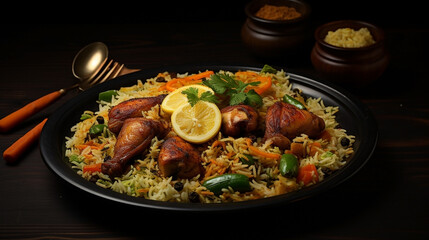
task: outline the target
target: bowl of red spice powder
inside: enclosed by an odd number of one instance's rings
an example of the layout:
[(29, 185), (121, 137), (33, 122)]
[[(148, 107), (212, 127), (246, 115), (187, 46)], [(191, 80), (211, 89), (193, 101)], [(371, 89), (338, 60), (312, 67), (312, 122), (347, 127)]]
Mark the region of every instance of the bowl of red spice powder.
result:
[(311, 49), (312, 32), (309, 20), (311, 9), (309, 5), (302, 1), (298, 0), (253, 0), (245, 6), (245, 11), (247, 18), (241, 29), (241, 35), (244, 45), (256, 56), (267, 59), (279, 60), (296, 59), (297, 56), (308, 56)]

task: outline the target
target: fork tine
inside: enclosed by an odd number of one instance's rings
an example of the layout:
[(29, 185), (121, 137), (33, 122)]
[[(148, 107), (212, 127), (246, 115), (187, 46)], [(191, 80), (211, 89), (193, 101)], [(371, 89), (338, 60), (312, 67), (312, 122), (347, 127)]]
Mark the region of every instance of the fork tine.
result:
[(115, 69), (120, 64), (117, 62), (115, 62), (111, 69), (109, 71), (103, 78), (104, 79), (101, 79), (99, 83), (102, 83), (108, 79), (109, 79), (109, 77)]
[(112, 58), (109, 62), (104, 68), (98, 75), (97, 77), (92, 80), (89, 81), (89, 86), (92, 86), (96, 84), (104, 74), (109, 68), (113, 61), (113, 60)]
[(116, 69), (114, 73), (113, 72), (112, 76), (109, 77), (109, 80), (117, 77), (121, 70), (123, 69), (124, 65), (125, 64), (120, 64)]

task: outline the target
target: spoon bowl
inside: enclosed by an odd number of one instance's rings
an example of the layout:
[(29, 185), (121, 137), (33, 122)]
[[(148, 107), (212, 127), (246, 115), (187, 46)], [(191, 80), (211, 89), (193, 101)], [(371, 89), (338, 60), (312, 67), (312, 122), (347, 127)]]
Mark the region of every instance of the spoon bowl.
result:
[(106, 62), (108, 58), (108, 48), (104, 43), (100, 42), (95, 42), (86, 46), (79, 51), (74, 58), (72, 64), (72, 72), (75, 77), (81, 81), (89, 81), (94, 78)]

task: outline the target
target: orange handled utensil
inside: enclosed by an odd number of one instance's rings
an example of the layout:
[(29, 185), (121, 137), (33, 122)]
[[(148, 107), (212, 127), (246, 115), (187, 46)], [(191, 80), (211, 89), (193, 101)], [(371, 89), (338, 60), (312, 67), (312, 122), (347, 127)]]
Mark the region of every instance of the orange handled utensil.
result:
[[(84, 90), (94, 85), (116, 77), (122, 75), (137, 71), (140, 69), (127, 69), (124, 65), (110, 60), (106, 65), (108, 52), (107, 46), (100, 42), (96, 42), (88, 45), (78, 52), (73, 61), (72, 68), (73, 75), (80, 80), (80, 82), (68, 88), (59, 90), (44, 96), (28, 104), (22, 108), (7, 116), (0, 120), (0, 132), (5, 132), (10, 130), (24, 120), (47, 106), (69, 90), (78, 87), (82, 90)], [(38, 139), (45, 123), (48, 120), (46, 119), (39, 124), (18, 140), (3, 153), (3, 157), (7, 162), (11, 163), (16, 161), (22, 153)]]
[(3, 152), (3, 159), (9, 163), (13, 163), (25, 152), (24, 150), (31, 146), (39, 138), (44, 125), (46, 123), (47, 119), (47, 118), (40, 123), (35, 127), (19, 139)]
[[(108, 50), (106, 45), (100, 42), (96, 42), (86, 46), (78, 52), (73, 60), (72, 67), (72, 71), (74, 76), (79, 79), (78, 83), (68, 88), (59, 90), (46, 95), (28, 104), (22, 108), (12, 113), (0, 120), (0, 132), (5, 132), (9, 131), (29, 117), (51, 104), (67, 91), (73, 88), (78, 87), (83, 90), (88, 88), (93, 85), (100, 82), (100, 75), (96, 75), (100, 72), (104, 72), (109, 69), (112, 61), (101, 71), (107, 60), (108, 54)], [(107, 77), (101, 78), (107, 80)]]

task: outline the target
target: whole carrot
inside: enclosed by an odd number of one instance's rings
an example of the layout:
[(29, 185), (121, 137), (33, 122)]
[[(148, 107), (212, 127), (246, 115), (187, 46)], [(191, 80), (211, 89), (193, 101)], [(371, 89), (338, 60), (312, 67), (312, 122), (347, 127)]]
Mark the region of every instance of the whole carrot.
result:
[(10, 130), (17, 125), (26, 119), (39, 111), (47, 106), (62, 95), (66, 91), (63, 89), (56, 91), (48, 94), (26, 105), (20, 109), (12, 113), (5, 117), (0, 120), (0, 132), (6, 132)]
[(44, 125), (46, 123), (47, 119), (47, 118), (40, 123), (38, 125), (28, 132), (14, 143), (7, 149), (3, 152), (3, 159), (9, 163), (12, 163), (16, 161), (28, 148), (29, 147), (39, 138)]

